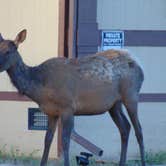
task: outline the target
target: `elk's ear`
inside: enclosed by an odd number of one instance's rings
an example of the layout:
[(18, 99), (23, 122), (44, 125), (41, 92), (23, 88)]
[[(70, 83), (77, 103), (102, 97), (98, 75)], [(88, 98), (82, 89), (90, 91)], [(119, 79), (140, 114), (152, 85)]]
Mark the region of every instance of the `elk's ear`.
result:
[(26, 38), (27, 30), (25, 29), (21, 31), (16, 37), (14, 41), (14, 43), (17, 45), (15, 46), (19, 46), (19, 44), (23, 42)]
[(1, 34), (0, 35), (0, 42), (4, 40)]

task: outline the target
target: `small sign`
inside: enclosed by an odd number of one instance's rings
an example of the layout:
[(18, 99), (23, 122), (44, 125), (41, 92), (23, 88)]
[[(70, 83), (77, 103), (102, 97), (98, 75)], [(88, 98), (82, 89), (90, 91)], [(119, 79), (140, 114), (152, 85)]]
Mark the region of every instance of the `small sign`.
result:
[(102, 31), (102, 39), (101, 50), (104, 51), (110, 49), (119, 49), (123, 47), (124, 45), (124, 32), (122, 31)]
[(38, 109), (40, 108), (29, 108), (28, 111), (28, 129), (31, 130), (47, 130), (48, 128), (48, 119), (47, 115), (46, 115), (42, 112)]

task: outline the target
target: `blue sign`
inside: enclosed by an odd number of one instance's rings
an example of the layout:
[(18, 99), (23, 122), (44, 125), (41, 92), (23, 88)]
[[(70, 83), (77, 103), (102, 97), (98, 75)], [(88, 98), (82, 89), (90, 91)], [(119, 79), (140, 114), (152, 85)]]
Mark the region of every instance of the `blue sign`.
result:
[(104, 51), (110, 49), (119, 49), (123, 47), (124, 45), (124, 32), (122, 31), (102, 31), (102, 37), (101, 50)]

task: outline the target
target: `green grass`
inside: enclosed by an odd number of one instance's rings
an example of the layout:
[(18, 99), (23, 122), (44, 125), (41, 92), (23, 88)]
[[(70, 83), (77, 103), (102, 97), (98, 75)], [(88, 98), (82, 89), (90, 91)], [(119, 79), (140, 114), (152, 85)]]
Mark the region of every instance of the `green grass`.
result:
[(162, 151), (157, 153), (154, 153), (151, 151), (147, 153), (146, 154), (145, 158), (146, 156), (146, 162), (150, 164), (166, 164), (166, 151)]
[(17, 164), (22, 165), (30, 165), (31, 163), (32, 162), (33, 162), (32, 165), (39, 165), (39, 160), (35, 159), (34, 156), (34, 155), (39, 151), (35, 150), (31, 153), (28, 155), (23, 154), (25, 153), (21, 153), (19, 149), (12, 147), (11, 146), (9, 153), (7, 150), (7, 145), (2, 145), (4, 146), (0, 147), (0, 164), (5, 163)]
[[(31, 153), (28, 155), (26, 155), (22, 153), (17, 149), (15, 148), (11, 148), (10, 152), (7, 152), (6, 147), (6, 145), (0, 147), (0, 164), (5, 163), (9, 163), (14, 164), (20, 166), (38, 166), (40, 163), (40, 159), (38, 159), (34, 157), (37, 152), (39, 151), (35, 150)], [(145, 156), (146, 160), (146, 163), (150, 165), (155, 164), (166, 164), (166, 150), (165, 152), (163, 151), (156, 153), (151, 152), (153, 151), (148, 151)], [(90, 162), (90, 166), (118, 166), (118, 163), (112, 162), (106, 162), (106, 164), (96, 164), (95, 159), (95, 157), (94, 156)], [(138, 161), (137, 158), (135, 160), (131, 160), (127, 161), (127, 166), (140, 166), (140, 158)], [(49, 166), (53, 166), (57, 165), (59, 166), (63, 166), (63, 165), (62, 161), (49, 160), (48, 165)], [(75, 157), (73, 157), (70, 162), (71, 164), (71, 166), (77, 166), (75, 159)]]

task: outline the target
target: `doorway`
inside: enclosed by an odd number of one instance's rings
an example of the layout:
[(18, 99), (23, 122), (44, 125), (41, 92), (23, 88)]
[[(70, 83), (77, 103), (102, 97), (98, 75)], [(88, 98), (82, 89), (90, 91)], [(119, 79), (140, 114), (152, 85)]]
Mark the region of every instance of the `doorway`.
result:
[(87, 55), (88, 54), (92, 54), (97, 52), (98, 51), (99, 41), (99, 33), (97, 21), (97, 0), (90, 0), (92, 1), (86, 0), (64, 0), (60, 1), (60, 25), (59, 29), (60, 31), (64, 30), (64, 33), (60, 32), (59, 34), (64, 34), (59, 36), (59, 50), (60, 50), (59, 54), (69, 58), (74, 58)]

